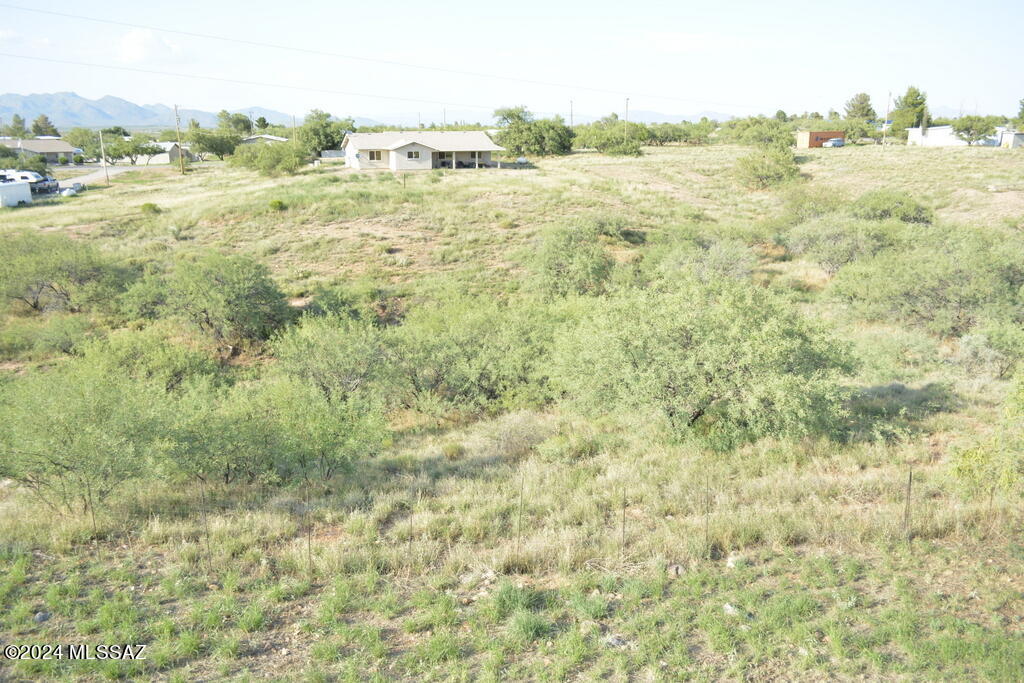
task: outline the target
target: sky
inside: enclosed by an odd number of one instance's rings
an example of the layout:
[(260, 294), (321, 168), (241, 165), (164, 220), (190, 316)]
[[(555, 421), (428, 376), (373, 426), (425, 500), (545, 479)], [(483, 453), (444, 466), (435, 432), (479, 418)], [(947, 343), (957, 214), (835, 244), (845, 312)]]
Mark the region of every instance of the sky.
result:
[[(495, 107), (523, 104), (539, 114), (551, 114), (593, 116), (630, 109), (684, 115), (708, 111), (737, 115), (838, 110), (856, 92), (867, 92), (881, 115), (888, 99), (914, 84), (926, 92), (934, 115), (981, 113), (1016, 115), (1024, 87), (1020, 69), (1023, 53), (1024, 2), (1017, 0), (933, 1), (926, 6), (907, 0), (833, 0), (829, 2), (644, 0), (628, 2), (524, 0), (515, 3), (384, 0), (356, 3), (340, 0), (282, 0), (139, 2), (96, 0), (88, 3), (0, 0), (0, 92), (29, 93), (72, 91), (91, 99), (111, 94), (141, 104), (162, 103), (212, 111), (261, 106), (301, 116), (312, 108), (367, 118), (487, 121)], [(171, 33), (185, 31), (344, 55), (326, 56)], [(116, 25), (18, 10), (13, 5), (149, 27)], [(254, 82), (245, 84), (151, 73), (161, 72)], [(86, 66), (21, 59), (9, 54), (98, 65)]]

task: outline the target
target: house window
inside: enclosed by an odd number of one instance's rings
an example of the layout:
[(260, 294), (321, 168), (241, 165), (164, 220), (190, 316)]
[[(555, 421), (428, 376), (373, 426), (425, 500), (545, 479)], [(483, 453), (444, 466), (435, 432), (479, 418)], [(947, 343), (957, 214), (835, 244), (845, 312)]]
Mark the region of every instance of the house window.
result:
[(382, 150), (371, 150), (368, 152), (369, 156), (369, 161), (382, 161)]
[(408, 151), (407, 154), (407, 158), (410, 159), (419, 159), (420, 157), (420, 151)]
[(438, 160), (451, 160), (452, 158), (452, 153), (450, 152), (438, 152)]
[(470, 152), (470, 158), (474, 160), (477, 160), (482, 159), (482, 152), (476, 151), (472, 151), (474, 152)]

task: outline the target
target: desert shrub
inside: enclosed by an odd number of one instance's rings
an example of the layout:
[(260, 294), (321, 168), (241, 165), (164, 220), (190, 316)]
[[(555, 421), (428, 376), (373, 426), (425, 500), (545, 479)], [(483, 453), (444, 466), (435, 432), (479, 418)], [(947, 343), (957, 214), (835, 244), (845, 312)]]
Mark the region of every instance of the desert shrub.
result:
[(84, 164), (85, 160), (84, 156), (80, 154), (75, 154), (77, 155), (74, 155), (73, 161), (75, 165), (79, 165)]
[(794, 254), (804, 256), (818, 263), (827, 274), (833, 275), (842, 267), (859, 259), (872, 256), (896, 244), (900, 234), (899, 224), (853, 219), (840, 215), (831, 215), (802, 223), (793, 228), (784, 236), (783, 240), (788, 250)]
[(739, 181), (746, 186), (753, 189), (765, 189), (796, 178), (800, 173), (794, 156), (791, 150), (785, 147), (772, 146), (758, 149), (737, 161), (736, 174)]
[(597, 302), (592, 313), (559, 334), (555, 350), (556, 382), (583, 409), (594, 414), (621, 411), (664, 416), (674, 434), (695, 436), (716, 447), (729, 447), (743, 441), (769, 435), (796, 435), (829, 430), (841, 407), (837, 376), (850, 369), (851, 361), (844, 345), (800, 315), (787, 301), (749, 284), (724, 279), (705, 284), (691, 277), (665, 293), (650, 289), (627, 291)]
[(317, 288), (306, 311), (315, 315), (324, 315), (328, 314), (366, 321), (378, 326), (386, 326), (398, 324), (404, 315), (404, 305), (401, 293), (371, 281), (363, 281), (335, 286)]
[(151, 266), (147, 268), (141, 277), (137, 279), (120, 294), (117, 301), (117, 309), (127, 320), (138, 320), (142, 319), (155, 320), (164, 312), (168, 295), (168, 285), (166, 275), (159, 268)]
[(783, 213), (775, 222), (781, 227), (789, 227), (798, 225), (806, 221), (842, 211), (847, 203), (833, 190), (822, 192), (818, 190), (811, 190), (801, 185), (791, 186), (784, 194), (785, 202)]
[(689, 275), (706, 282), (722, 277), (744, 280), (749, 279), (758, 262), (758, 258), (751, 248), (739, 240), (722, 239), (700, 244), (694, 244), (680, 247), (669, 253), (659, 265), (659, 271), (663, 277), (669, 278)]
[(885, 320), (895, 318), (919, 325), (936, 334), (959, 336), (969, 331), (982, 316), (987, 308), (1019, 305), (1020, 288), (1024, 282), (1024, 263), (1018, 257), (1023, 246), (1019, 240), (986, 234), (948, 231), (927, 234), (913, 247), (906, 250), (887, 250), (844, 267), (833, 281), (831, 291), (840, 299), (851, 303), (860, 314), (869, 319)]
[(227, 256), (214, 252), (208, 252), (194, 259), (180, 261), (166, 279), (166, 295), (164, 309), (189, 321), (218, 343), (232, 348), (244, 341), (267, 339), (274, 331), (292, 318), (292, 312), (282, 292), (270, 277), (267, 267), (243, 256)]
[(962, 337), (960, 341), (959, 360), (972, 372), (986, 371), (998, 378), (1004, 378), (1010, 376), (1019, 368), (1024, 357), (1024, 325), (1020, 321), (1005, 317), (994, 317), (980, 323), (972, 332)]
[(5, 385), (0, 400), (0, 452), (0, 475), (14, 479), (54, 507), (67, 512), (92, 509), (103, 501), (110, 492), (127, 481), (145, 475), (152, 458), (160, 454), (164, 446), (162, 431), (165, 404), (161, 399), (162, 390), (156, 385), (107, 374), (103, 368), (82, 360), (75, 360), (50, 370), (33, 372)]
[(516, 306), (504, 305), (488, 299), (456, 298), (444, 304), (421, 307), (410, 312), (402, 325), (389, 332), (394, 345), (401, 392), (407, 405), (433, 414), (456, 410), (477, 412), (540, 404), (551, 398), (547, 373), (549, 352), (556, 319), (547, 307), (526, 302)]
[(333, 314), (321, 317), (306, 315), (299, 325), (290, 328), (274, 338), (271, 345), (272, 351), (279, 361), (279, 369), (286, 375), (305, 382), (319, 389), (326, 398), (334, 400), (349, 400), (355, 398), (384, 401), (396, 398), (394, 353), (383, 331), (367, 322)]
[(598, 229), (589, 223), (552, 229), (543, 239), (533, 264), (538, 286), (549, 295), (560, 296), (571, 294), (598, 294), (603, 292), (612, 270), (613, 262), (600, 241)]
[(274, 377), (261, 382), (258, 387), (258, 400), (265, 407), (273, 426), (277, 471), (284, 478), (309, 478), (314, 475), (326, 480), (359, 459), (375, 452), (379, 448), (387, 433), (384, 417), (376, 403), (351, 395), (344, 399), (337, 396), (328, 397), (316, 387), (306, 382), (286, 377)]
[(0, 236), (0, 297), (35, 312), (58, 311), (78, 311), (112, 301), (123, 286), (124, 274), (90, 245), (61, 235), (23, 232), (15, 232)]
[(932, 223), (934, 216), (933, 211), (918, 202), (904, 192), (883, 189), (866, 192), (857, 199), (851, 206), (851, 212), (855, 217), (870, 220), (881, 220), (896, 219), (906, 223)]
[(462, 443), (452, 441), (448, 441), (443, 444), (441, 449), (442, 453), (446, 460), (453, 461), (458, 460), (465, 456), (466, 450)]
[(251, 144), (253, 145), (239, 145), (229, 159), (230, 165), (245, 167), (259, 172), (264, 175), (272, 176), (284, 174), (294, 174), (308, 162), (307, 156), (302, 150), (291, 144)]
[(58, 160), (59, 165), (68, 165), (69, 163), (68, 157), (65, 155), (61, 155)]
[(140, 206), (140, 210), (143, 214), (150, 215), (155, 215), (161, 213), (160, 207), (154, 203), (150, 202), (146, 202)]
[(83, 344), (87, 343), (94, 333), (94, 325), (85, 316), (73, 314), (60, 314), (49, 317), (41, 327), (36, 330), (33, 336), (33, 350), (36, 354), (47, 355), (54, 353), (72, 354), (77, 352)]
[(87, 360), (111, 375), (123, 375), (135, 380), (155, 383), (166, 391), (172, 391), (188, 380), (198, 377), (215, 377), (218, 373), (218, 364), (208, 353), (192, 348), (174, 340), (170, 328), (158, 324), (140, 330), (126, 329), (115, 331), (103, 339), (90, 342), (83, 347), (82, 353)]
[(996, 491), (1017, 489), (1024, 481), (1024, 379), (1019, 377), (1005, 405), (1003, 420), (990, 438), (957, 452), (953, 460), (953, 473), (971, 493), (993, 495)]
[(284, 201), (278, 199), (274, 199), (269, 202), (269, 208), (273, 211), (284, 211), (287, 207)]

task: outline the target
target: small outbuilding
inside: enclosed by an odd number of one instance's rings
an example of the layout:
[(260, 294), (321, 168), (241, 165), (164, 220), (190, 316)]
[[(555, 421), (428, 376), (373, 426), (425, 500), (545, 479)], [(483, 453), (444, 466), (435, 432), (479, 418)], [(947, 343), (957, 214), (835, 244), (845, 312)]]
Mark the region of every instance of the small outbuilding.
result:
[(1024, 147), (1024, 131), (1003, 130), (999, 135), (999, 146), (1003, 148), (1019, 148)]
[(413, 130), (372, 133), (351, 133), (345, 136), (342, 145), (347, 167), (359, 169), (426, 170), (433, 168), (476, 168), (492, 166), (492, 152), (505, 150), (498, 145), (483, 131), (431, 131)]
[(831, 139), (838, 138), (845, 140), (845, 131), (796, 131), (796, 147), (801, 149), (816, 148), (822, 147), (824, 143)]

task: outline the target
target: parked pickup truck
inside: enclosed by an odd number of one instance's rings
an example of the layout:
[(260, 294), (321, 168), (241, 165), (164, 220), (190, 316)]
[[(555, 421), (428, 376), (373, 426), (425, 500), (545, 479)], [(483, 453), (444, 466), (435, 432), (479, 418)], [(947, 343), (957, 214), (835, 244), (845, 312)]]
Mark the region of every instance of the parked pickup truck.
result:
[(827, 147), (831, 148), (842, 147), (846, 144), (843, 138), (831, 138), (822, 144), (822, 147)]
[(0, 179), (27, 182), (30, 184), (32, 194), (45, 194), (57, 192), (59, 189), (59, 184), (57, 180), (51, 176), (43, 176), (35, 172), (13, 169), (8, 169), (4, 170), (0, 170)]

